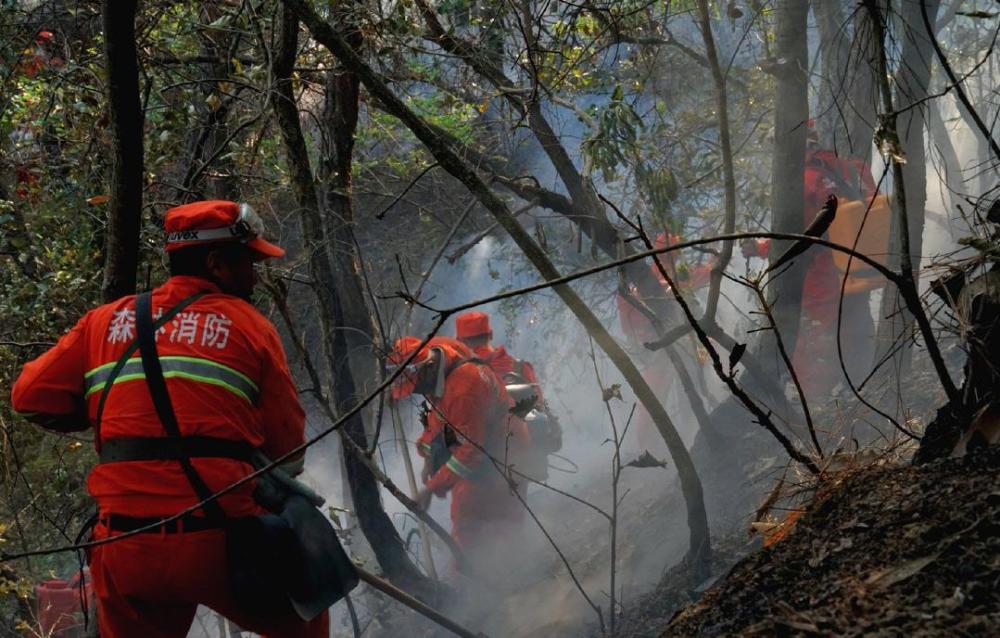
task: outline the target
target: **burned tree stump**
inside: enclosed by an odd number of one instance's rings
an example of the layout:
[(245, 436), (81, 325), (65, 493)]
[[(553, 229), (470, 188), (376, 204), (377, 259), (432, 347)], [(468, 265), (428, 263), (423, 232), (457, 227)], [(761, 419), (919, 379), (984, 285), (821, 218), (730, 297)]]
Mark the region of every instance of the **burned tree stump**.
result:
[(965, 285), (966, 272), (961, 272), (932, 284), (932, 289), (951, 306), (959, 320), (967, 353), (960, 406), (950, 402), (939, 409), (935, 418), (928, 426), (915, 458), (917, 464), (954, 454), (959, 454), (994, 442), (1000, 432), (1000, 394), (997, 389), (1000, 378), (1000, 328), (996, 327), (1000, 318), (1000, 264), (994, 264), (987, 272)]

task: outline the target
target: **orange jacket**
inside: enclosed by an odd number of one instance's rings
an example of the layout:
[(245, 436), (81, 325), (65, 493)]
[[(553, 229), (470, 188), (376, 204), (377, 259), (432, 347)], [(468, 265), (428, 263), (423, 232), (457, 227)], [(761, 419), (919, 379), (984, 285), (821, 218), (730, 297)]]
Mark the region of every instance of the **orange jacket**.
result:
[(463, 362), (446, 354), (445, 365), (452, 369), (445, 380), (443, 397), (427, 397), (431, 404), (427, 427), (418, 441), (418, 451), (421, 456), (429, 456), (433, 441), (450, 425), (455, 432), (457, 444), (451, 448), (451, 458), (427, 481), (427, 487), (437, 495), (442, 496), (462, 481), (483, 482), (497, 482), (501, 477), (483, 451), (502, 461), (511, 460), (508, 455), (519, 455), (528, 446), (528, 433), (525, 423), (509, 413), (512, 401), (497, 376), (488, 366), (473, 362)]
[[(175, 276), (153, 292), (154, 319), (194, 292), (207, 292), (157, 332), (157, 346), (176, 416), (183, 436), (200, 435), (247, 442), (275, 459), (304, 441), (304, 416), (279, 337), (273, 325), (250, 304), (222, 292), (213, 284), (197, 277)], [(50, 429), (86, 429), (94, 424), (104, 379), (135, 336), (134, 296), (128, 296), (90, 311), (53, 348), (25, 366), (12, 391), (13, 408)], [(116, 462), (96, 465), (88, 479), (88, 488), (102, 512), (141, 516), (168, 515), (195, 504), (198, 500), (176, 460)], [(95, 443), (118, 437), (165, 437), (165, 432), (151, 401), (137, 353), (117, 377), (107, 399)], [(211, 489), (218, 490), (245, 476), (253, 468), (239, 460), (220, 458), (192, 458), (193, 463)], [(238, 516), (256, 512), (252, 482), (220, 499), (227, 514)], [(76, 416), (78, 427), (67, 428), (64, 423)]]
[(523, 383), (533, 384), (537, 387), (539, 402), (542, 398), (541, 389), (537, 376), (530, 362), (515, 358), (507, 352), (503, 345), (494, 348), (489, 346), (482, 346), (474, 350), (476, 357), (487, 363), (501, 381), (507, 384), (505, 376), (512, 373), (516, 374), (523, 379)]
[[(833, 195), (851, 200), (869, 200), (878, 193), (869, 166), (859, 159), (838, 157), (834, 151), (811, 147), (806, 153), (804, 179), (803, 224), (808, 228), (824, 205), (828, 196)], [(811, 318), (820, 318), (831, 313), (836, 314), (841, 289), (842, 277), (834, 262), (832, 250), (815, 247), (806, 254), (808, 267), (803, 284), (802, 307)], [(770, 239), (757, 241), (757, 253), (762, 259), (770, 256)]]

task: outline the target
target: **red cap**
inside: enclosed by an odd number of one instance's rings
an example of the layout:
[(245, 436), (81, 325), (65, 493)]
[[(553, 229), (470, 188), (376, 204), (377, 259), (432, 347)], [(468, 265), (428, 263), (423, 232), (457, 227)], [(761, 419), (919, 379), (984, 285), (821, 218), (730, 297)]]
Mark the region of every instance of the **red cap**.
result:
[(285, 252), (282, 248), (259, 237), (263, 232), (263, 222), (250, 206), (230, 201), (220, 200), (205, 200), (179, 206), (168, 210), (165, 217), (166, 247), (167, 252), (194, 245), (230, 241), (241, 242), (256, 252), (260, 259), (283, 256)]
[(36, 42), (40, 43), (46, 41), (54, 41), (54, 34), (50, 31), (46, 30), (42, 30), (37, 33), (36, 38)]
[(459, 339), (468, 339), (483, 335), (492, 334), (492, 332), (489, 321), (489, 317), (486, 313), (475, 311), (460, 314), (456, 319), (456, 337)]

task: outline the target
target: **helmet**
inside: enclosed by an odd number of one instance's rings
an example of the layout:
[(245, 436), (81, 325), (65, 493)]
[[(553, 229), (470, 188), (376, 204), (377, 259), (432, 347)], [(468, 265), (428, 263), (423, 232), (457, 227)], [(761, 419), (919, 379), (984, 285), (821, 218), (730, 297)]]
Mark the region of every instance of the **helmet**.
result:
[(405, 368), (393, 383), (391, 390), (391, 399), (399, 401), (415, 393), (420, 369), (431, 362), (432, 350), (441, 350), (446, 366), (461, 359), (472, 358), (472, 352), (460, 342), (452, 338), (438, 336), (431, 339), (421, 348), (422, 339), (412, 336), (405, 336), (396, 340), (387, 360), (388, 366), (393, 373), (400, 366), (405, 364)]
[(258, 260), (282, 256), (286, 253), (282, 248), (263, 239), (264, 222), (248, 204), (221, 200), (206, 200), (175, 207), (167, 211), (164, 224), (166, 233), (166, 251), (169, 252), (193, 245), (220, 242), (239, 242), (244, 244), (255, 252)]

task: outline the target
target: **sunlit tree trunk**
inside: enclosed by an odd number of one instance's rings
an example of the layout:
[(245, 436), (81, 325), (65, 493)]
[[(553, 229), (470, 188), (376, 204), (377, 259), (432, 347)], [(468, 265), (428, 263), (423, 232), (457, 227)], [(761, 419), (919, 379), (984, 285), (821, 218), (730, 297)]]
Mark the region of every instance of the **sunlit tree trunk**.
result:
[(109, 211), (105, 245), (104, 276), (101, 293), (106, 302), (136, 292), (138, 255), (143, 193), (143, 115), (139, 93), (138, 63), (136, 54), (135, 23), (137, 0), (104, 0), (102, 5), (110, 130), (113, 144), (112, 172), (109, 190)]
[(853, 19), (853, 34), (847, 66), (852, 70), (848, 78), (847, 131), (850, 149), (850, 155), (868, 161), (872, 153), (872, 142), (878, 101), (875, 78), (876, 59), (878, 42), (873, 33), (865, 12), (855, 11)]
[(819, 36), (819, 53), (821, 60), (821, 75), (819, 89), (816, 126), (822, 146), (836, 151), (842, 158), (852, 154), (852, 141), (848, 136), (849, 118), (851, 107), (848, 103), (850, 83), (857, 71), (849, 65), (851, 51), (844, 22), (843, 3), (839, 0), (829, 0), (811, 4)]

